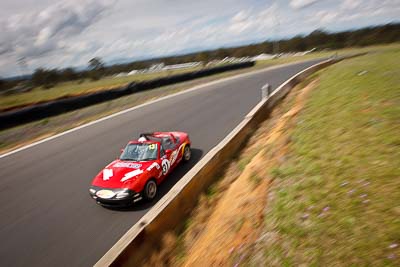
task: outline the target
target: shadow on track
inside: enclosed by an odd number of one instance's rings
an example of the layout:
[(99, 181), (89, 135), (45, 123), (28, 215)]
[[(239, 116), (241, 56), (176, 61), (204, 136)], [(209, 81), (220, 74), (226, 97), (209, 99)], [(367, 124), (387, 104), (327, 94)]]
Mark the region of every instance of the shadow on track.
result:
[(137, 211), (149, 209), (157, 203), (165, 194), (169, 192), (172, 187), (196, 164), (201, 158), (203, 154), (203, 150), (192, 148), (191, 151), (192, 153), (190, 162), (184, 163), (180, 163), (164, 181), (159, 185), (158, 189), (158, 193), (156, 199), (151, 202), (140, 201), (130, 207), (104, 207), (112, 210), (123, 211)]

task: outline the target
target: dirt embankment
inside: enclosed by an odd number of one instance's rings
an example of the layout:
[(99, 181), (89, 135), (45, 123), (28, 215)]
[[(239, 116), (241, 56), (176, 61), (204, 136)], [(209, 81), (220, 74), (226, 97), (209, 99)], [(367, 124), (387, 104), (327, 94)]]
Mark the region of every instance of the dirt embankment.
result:
[(296, 87), (275, 110), (269, 119), (261, 125), (251, 138), (239, 158), (233, 160), (224, 176), (219, 181), (206, 195), (202, 197), (198, 206), (194, 211), (186, 229), (182, 235), (178, 237), (172, 234), (167, 235), (163, 241), (163, 248), (152, 256), (148, 264), (152, 266), (167, 266), (171, 265), (192, 266), (216, 266), (237, 265), (245, 259), (256, 243), (261, 233), (262, 229), (264, 212), (266, 205), (268, 186), (272, 180), (271, 173), (273, 164), (278, 161), (284, 160), (286, 150), (289, 140), (288, 133), (294, 120), (293, 119), (303, 107), (308, 92), (315, 86), (315, 81), (303, 89)]

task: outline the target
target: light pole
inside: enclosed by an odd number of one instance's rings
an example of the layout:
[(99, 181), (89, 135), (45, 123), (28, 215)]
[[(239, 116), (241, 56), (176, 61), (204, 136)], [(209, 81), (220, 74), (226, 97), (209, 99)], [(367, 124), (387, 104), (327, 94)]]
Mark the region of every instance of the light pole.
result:
[(20, 57), (18, 60), (18, 64), (20, 68), (21, 76), (23, 76), (23, 75), (28, 73), (29, 69), (28, 71), (28, 66), (26, 60), (26, 58), (24, 57)]
[(275, 42), (273, 44), (273, 53), (274, 55), (278, 55), (279, 53), (279, 29), (280, 25), (278, 13), (278, 11), (277, 9), (275, 16), (275, 28), (274, 26), (275, 34)]

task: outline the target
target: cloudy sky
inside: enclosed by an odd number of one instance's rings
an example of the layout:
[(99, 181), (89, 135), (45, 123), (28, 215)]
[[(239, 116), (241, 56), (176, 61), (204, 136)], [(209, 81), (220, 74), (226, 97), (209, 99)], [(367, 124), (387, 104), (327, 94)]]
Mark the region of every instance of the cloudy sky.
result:
[(97, 56), (108, 62), (114, 62), (123, 59), (137, 59), (242, 44), (263, 40), (289, 37), (299, 34), (307, 34), (318, 28), (335, 31), (399, 21), (400, 13), (400, 0), (283, 0), (279, 1), (265, 0), (66, 0), (62, 1), (40, 0), (0, 0), (0, 77), (19, 75), (23, 72), (32, 72), (36, 67), (59, 68), (70, 66), (85, 66), (90, 59)]

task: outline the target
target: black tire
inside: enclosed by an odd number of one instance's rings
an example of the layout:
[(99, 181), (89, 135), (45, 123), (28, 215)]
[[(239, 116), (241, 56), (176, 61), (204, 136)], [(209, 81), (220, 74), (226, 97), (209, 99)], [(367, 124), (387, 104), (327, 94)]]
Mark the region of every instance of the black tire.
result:
[(191, 149), (189, 145), (188, 145), (186, 146), (185, 146), (182, 157), (183, 162), (185, 163), (190, 161), (191, 157)]
[(143, 191), (143, 196), (146, 201), (150, 201), (154, 200), (154, 199), (157, 195), (158, 189), (156, 181), (154, 179), (150, 179), (146, 184)]

